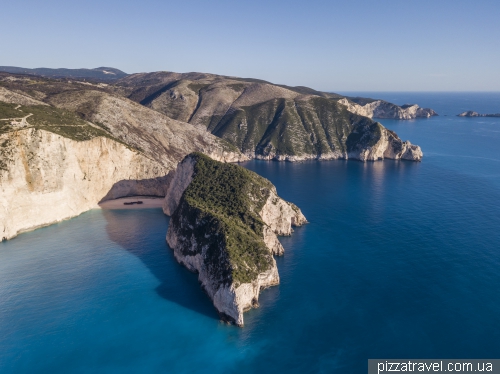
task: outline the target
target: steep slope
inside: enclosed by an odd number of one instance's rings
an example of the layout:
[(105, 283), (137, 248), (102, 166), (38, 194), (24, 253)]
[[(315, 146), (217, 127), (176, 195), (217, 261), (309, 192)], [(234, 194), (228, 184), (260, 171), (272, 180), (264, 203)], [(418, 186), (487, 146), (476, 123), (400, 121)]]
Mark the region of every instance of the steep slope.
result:
[(81, 90), (65, 92), (51, 96), (46, 100), (52, 105), (77, 113), (87, 120), (96, 124), (123, 142), (137, 149), (171, 169), (188, 153), (198, 151), (205, 153), (217, 159), (225, 161), (239, 161), (247, 159), (228, 143), (208, 133), (202, 128), (174, 120), (160, 113), (118, 96), (95, 90)]
[(58, 80), (40, 77), (30, 77), (0, 74), (0, 85), (5, 86), (1, 89), (23, 97), (32, 97), (59, 108), (67, 110), (96, 125), (124, 143), (142, 151), (150, 157), (162, 163), (167, 167), (172, 168), (188, 153), (196, 151), (201, 151), (217, 159), (228, 161), (238, 161), (248, 159), (239, 152), (237, 148), (225, 141), (206, 132), (205, 128), (200, 128), (184, 122), (180, 122), (116, 94), (112, 93), (112, 86), (102, 83), (93, 83), (63, 79)]
[(243, 311), (258, 306), (259, 291), (263, 288), (279, 284), (279, 275), (273, 255), (283, 254), (283, 248), (277, 239), (276, 234), (291, 235), (291, 225), (299, 226), (305, 223), (306, 219), (295, 205), (284, 201), (277, 196), (275, 187), (267, 180), (239, 166), (217, 162), (199, 153), (195, 153), (186, 157), (178, 167), (167, 194), (165, 204), (165, 212), (171, 216), (167, 237), (167, 242), (172, 249), (177, 260), (189, 269), (198, 273), (200, 281), (222, 318), (238, 325), (243, 325)]
[[(344, 105), (340, 95), (319, 92), (303, 87), (289, 87), (276, 85), (263, 81), (195, 73), (182, 74), (165, 72), (146, 74), (133, 74), (117, 82), (113, 89), (139, 103), (175, 119), (204, 127), (213, 134), (228, 141), (250, 157), (294, 161), (308, 159), (366, 158), (359, 155), (358, 149), (364, 145), (346, 141), (349, 137), (361, 125), (366, 132), (366, 124), (369, 132), (375, 122), (367, 118), (353, 113)], [(378, 152), (380, 157), (405, 158), (419, 161), (421, 156), (408, 158), (408, 154), (391, 148)], [(397, 107), (401, 113), (414, 110)], [(398, 143), (403, 143), (395, 134), (391, 133)], [(393, 142), (384, 142), (388, 147), (392, 147)], [(366, 149), (368, 154), (374, 153)], [(373, 157), (367, 159), (379, 159)]]

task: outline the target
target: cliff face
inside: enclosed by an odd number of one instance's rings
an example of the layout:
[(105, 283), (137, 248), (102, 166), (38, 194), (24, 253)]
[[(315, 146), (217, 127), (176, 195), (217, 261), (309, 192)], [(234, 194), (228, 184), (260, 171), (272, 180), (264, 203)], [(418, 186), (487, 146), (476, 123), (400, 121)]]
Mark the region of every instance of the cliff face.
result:
[(412, 145), (409, 141), (402, 141), (394, 132), (387, 129), (378, 123), (370, 125), (358, 126), (350, 135), (347, 141), (348, 157), (365, 161), (372, 161), (381, 160), (385, 158), (394, 159), (400, 159), (414, 161), (421, 161), (423, 154), (420, 147), (416, 145)]
[(400, 106), (381, 100), (377, 100), (361, 105), (344, 98), (337, 101), (348, 108), (347, 109), (353, 113), (371, 118), (390, 119), (397, 119), (406, 120), (418, 118), (427, 118), (438, 115), (435, 111), (429, 108), (420, 108), (417, 104)]
[(200, 282), (223, 318), (238, 325), (243, 325), (243, 311), (253, 307), (257, 307), (260, 290), (279, 283), (279, 276), (273, 254), (281, 255), (284, 251), (276, 235), (291, 235), (291, 225), (299, 226), (307, 221), (297, 207), (279, 198), (273, 185), (263, 178), (239, 166), (219, 163), (200, 154), (193, 154), (188, 156), (179, 164), (165, 198), (164, 212), (172, 215), (166, 239), (172, 249), (177, 260), (189, 269), (198, 273)]
[[(76, 141), (48, 131), (28, 128), (0, 135), (0, 149), (1, 153), (0, 174), (0, 235), (3, 240), (15, 237), (18, 233), (73, 217), (96, 206), (104, 198), (142, 194), (164, 196), (166, 187), (162, 178), (168, 173), (168, 169), (143, 155), (109, 138), (99, 137), (84, 141)], [(129, 185), (124, 189), (113, 191), (113, 186), (121, 181)]]

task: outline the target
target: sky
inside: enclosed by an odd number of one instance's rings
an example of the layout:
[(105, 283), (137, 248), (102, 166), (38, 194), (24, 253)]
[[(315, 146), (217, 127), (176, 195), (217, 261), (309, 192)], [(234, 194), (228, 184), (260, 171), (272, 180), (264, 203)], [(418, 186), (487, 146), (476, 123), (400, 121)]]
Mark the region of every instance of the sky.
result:
[(473, 1), (451, 0), (379, 0), (367, 1), (345, 0), (274, 1), (250, 0), (231, 1), (165, 0), (117, 1), (2, 0), (0, 8), (0, 66), (68, 68), (114, 67), (129, 73), (159, 71), (189, 72), (194, 71), (262, 79), (281, 84), (306, 86), (325, 91), (500, 91), (500, 1), (478, 0)]

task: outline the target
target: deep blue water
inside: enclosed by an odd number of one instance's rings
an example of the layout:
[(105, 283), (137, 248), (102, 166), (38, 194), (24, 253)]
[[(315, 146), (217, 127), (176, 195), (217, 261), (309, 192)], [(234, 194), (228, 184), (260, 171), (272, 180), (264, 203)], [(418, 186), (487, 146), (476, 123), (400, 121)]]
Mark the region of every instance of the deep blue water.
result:
[(423, 148), (424, 158), (421, 163), (388, 160), (381, 162), (334, 161), (297, 163), (249, 162), (244, 165), (273, 181), (281, 196), (299, 205), (311, 223), (296, 230), (293, 236), (281, 239), (287, 253), (277, 261), (282, 283), (261, 293), (260, 308), (246, 313), (244, 329), (220, 323), (210, 301), (197, 284), (197, 276), (177, 264), (164, 240), (169, 221), (160, 210), (91, 211), (69, 221), (21, 235), (11, 241), (0, 243), (0, 373), (270, 373), (366, 373), (367, 358), (500, 358), (500, 119), (488, 118), (473, 119), (453, 117), (462, 110), (500, 112), (500, 94), (363, 94), (399, 103), (416, 102), (447, 116), (411, 121), (381, 121), (385, 125)]

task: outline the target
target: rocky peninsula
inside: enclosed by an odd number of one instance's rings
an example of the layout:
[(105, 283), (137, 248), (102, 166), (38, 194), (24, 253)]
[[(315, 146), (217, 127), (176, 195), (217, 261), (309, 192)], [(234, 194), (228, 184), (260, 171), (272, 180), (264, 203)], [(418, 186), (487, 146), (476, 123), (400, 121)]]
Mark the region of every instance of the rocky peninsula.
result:
[(373, 100), (361, 98), (344, 98), (337, 101), (348, 108), (348, 110), (354, 113), (371, 118), (408, 120), (418, 118), (427, 118), (438, 115), (435, 111), (429, 108), (422, 108), (416, 104), (407, 104), (400, 106), (381, 100)]
[(165, 199), (164, 212), (171, 217), (167, 237), (167, 242), (174, 252), (176, 259), (190, 270), (197, 272), (200, 282), (223, 319), (240, 326), (244, 323), (243, 312), (258, 305), (259, 293), (261, 289), (279, 284), (279, 275), (273, 255), (280, 255), (285, 252), (276, 235), (291, 235), (292, 226), (299, 226), (307, 222), (298, 207), (279, 198), (274, 187), (268, 180), (240, 166), (215, 161), (200, 153), (194, 153), (187, 156), (178, 166)]

